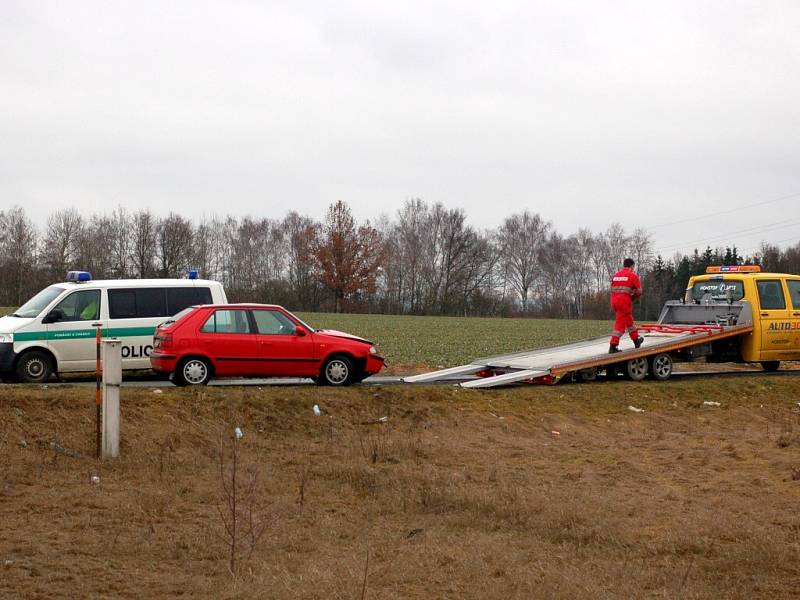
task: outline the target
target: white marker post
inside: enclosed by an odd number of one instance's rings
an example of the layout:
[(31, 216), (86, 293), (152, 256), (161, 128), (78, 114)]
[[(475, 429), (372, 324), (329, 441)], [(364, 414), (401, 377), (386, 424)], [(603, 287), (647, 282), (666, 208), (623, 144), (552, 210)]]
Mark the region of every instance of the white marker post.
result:
[(103, 339), (102, 346), (102, 395), (103, 399), (102, 422), (102, 455), (103, 459), (119, 457), (120, 425), (120, 407), (119, 394), (121, 383), (121, 340), (117, 338)]

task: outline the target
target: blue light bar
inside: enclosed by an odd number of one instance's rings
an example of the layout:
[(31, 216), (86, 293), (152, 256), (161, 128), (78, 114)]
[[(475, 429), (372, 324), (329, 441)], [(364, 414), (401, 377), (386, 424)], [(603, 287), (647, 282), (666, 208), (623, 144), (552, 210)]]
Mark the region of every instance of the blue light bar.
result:
[(75, 283), (91, 281), (92, 277), (89, 272), (79, 271), (68, 271), (66, 281), (71, 282), (77, 282)]
[(198, 279), (199, 275), (198, 271), (194, 270), (187, 272), (187, 278), (191, 280)]

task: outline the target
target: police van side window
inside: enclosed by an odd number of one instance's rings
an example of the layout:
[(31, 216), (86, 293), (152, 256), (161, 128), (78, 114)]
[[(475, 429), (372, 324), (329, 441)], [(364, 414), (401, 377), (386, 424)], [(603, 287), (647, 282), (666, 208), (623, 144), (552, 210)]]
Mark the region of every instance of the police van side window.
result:
[(108, 289), (109, 303), (109, 316), (113, 319), (159, 317), (170, 316), (167, 312), (165, 290), (161, 288), (122, 288), (122, 289)]
[(212, 297), (210, 288), (206, 287), (180, 287), (176, 288), (167, 288), (167, 309), (169, 315), (174, 315), (188, 307), (195, 305), (208, 304), (212, 304)]
[(53, 310), (57, 317), (54, 322), (67, 322), (95, 320), (99, 319), (100, 307), (100, 290), (82, 290), (73, 293), (68, 296), (57, 305)]
[(782, 310), (786, 308), (784, 293), (780, 281), (776, 280), (762, 280), (757, 282), (757, 287), (761, 309), (764, 310)]
[(166, 296), (164, 288), (145, 288), (136, 290), (137, 317), (156, 317), (169, 316), (166, 310)]
[(108, 290), (109, 306), (109, 315), (111, 319), (120, 318), (136, 318), (136, 303), (134, 290), (120, 289), (113, 290)]

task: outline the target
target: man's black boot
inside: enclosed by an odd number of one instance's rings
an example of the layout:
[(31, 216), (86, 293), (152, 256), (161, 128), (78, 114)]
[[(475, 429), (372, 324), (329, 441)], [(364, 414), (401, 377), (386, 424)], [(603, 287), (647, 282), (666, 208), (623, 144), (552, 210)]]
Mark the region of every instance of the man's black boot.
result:
[(610, 343), (609, 350), (609, 354), (617, 353), (620, 352), (617, 345), (611, 344)]
[(642, 337), (638, 337), (634, 342), (635, 348), (637, 349), (641, 346), (643, 342), (643, 338)]

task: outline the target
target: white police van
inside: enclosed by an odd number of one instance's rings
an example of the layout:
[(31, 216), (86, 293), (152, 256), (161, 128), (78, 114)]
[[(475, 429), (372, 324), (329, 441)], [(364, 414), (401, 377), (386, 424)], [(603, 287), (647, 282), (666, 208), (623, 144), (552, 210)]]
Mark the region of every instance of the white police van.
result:
[(0, 375), (4, 380), (17, 379), (23, 382), (44, 382), (54, 373), (73, 371), (93, 371), (96, 367), (96, 330), (101, 327), (102, 337), (117, 337), (122, 339), (122, 369), (149, 369), (155, 327), (171, 316), (193, 305), (228, 302), (223, 287), (219, 282), (198, 279), (196, 271), (190, 272), (187, 279), (118, 280), (93, 281), (89, 272), (70, 271), (66, 282), (52, 285), (41, 291), (13, 313), (0, 318)]

